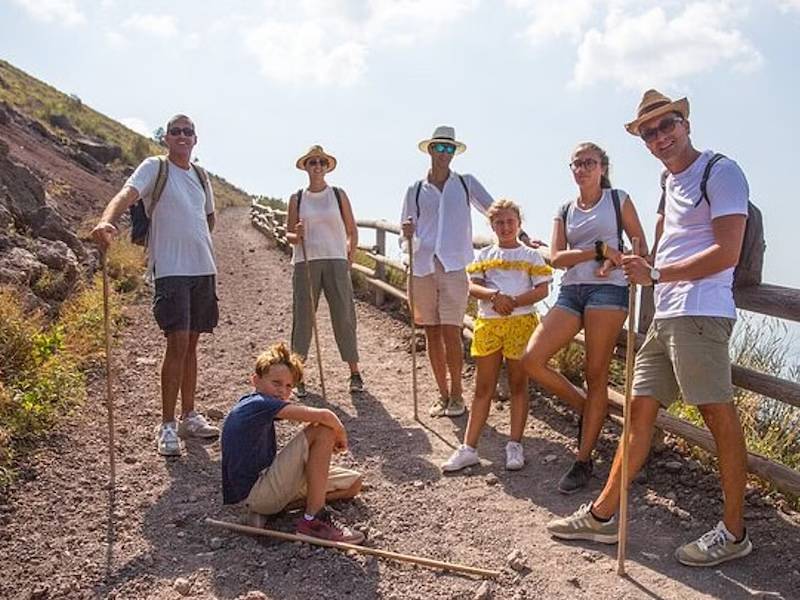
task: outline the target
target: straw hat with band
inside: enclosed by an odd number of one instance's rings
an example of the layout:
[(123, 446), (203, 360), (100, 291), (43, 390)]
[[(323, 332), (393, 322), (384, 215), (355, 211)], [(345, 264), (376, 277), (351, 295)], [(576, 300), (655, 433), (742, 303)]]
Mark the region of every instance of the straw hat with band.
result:
[(335, 157), (325, 152), (321, 145), (312, 145), (304, 155), (297, 159), (296, 167), (301, 170), (306, 170), (305, 163), (309, 158), (320, 158), (328, 161), (328, 167), (326, 172), (331, 172), (337, 167), (337, 161)]
[(641, 124), (649, 120), (669, 113), (676, 112), (682, 115), (684, 119), (688, 119), (689, 113), (689, 105), (688, 101), (685, 97), (675, 101), (653, 89), (649, 89), (644, 93), (637, 109), (637, 118), (632, 122), (625, 124), (625, 129), (633, 135), (639, 136), (639, 129)]
[(418, 147), (423, 153), (428, 154), (429, 152), (428, 148), (430, 144), (438, 143), (449, 144), (455, 146), (455, 154), (462, 154), (466, 149), (466, 145), (462, 142), (455, 140), (455, 128), (448, 126), (438, 126), (430, 139), (426, 139), (419, 142)]

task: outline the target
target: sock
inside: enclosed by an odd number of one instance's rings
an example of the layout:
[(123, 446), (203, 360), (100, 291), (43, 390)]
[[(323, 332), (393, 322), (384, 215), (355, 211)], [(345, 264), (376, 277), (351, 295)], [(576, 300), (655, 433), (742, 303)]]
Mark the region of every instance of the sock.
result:
[(606, 523), (610, 522), (613, 518), (613, 514), (611, 517), (607, 518), (603, 518), (598, 516), (593, 510), (593, 506), (594, 505), (590, 506), (590, 512), (594, 519), (601, 523)]
[(476, 452), (476, 448), (468, 445), (467, 444), (463, 444), (464, 448), (472, 452)]
[(314, 520), (316, 518), (315, 515), (309, 515), (308, 513), (304, 513), (304, 520), (309, 522)]
[(734, 540), (734, 543), (738, 544), (741, 543), (746, 537), (747, 535), (746, 526), (743, 530), (742, 536), (739, 538)]

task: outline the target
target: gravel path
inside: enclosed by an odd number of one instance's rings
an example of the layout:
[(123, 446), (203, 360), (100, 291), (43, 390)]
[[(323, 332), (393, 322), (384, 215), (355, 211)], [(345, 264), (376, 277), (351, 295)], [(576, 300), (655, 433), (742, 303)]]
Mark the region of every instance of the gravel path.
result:
[[(358, 302), (359, 336), (367, 393), (349, 396), (346, 386), (347, 369), (337, 356), (324, 304), (319, 311), (329, 402), (350, 431), (351, 452), (339, 460), (364, 472), (367, 486), (359, 500), (335, 505), (345, 519), (368, 530), (371, 546), (502, 570), (502, 576), (490, 585), (469, 577), (305, 546), (240, 537), (204, 526), (203, 517), (236, 520), (238, 513), (221, 505), (218, 443), (191, 443), (182, 458), (165, 460), (155, 453), (151, 436), (159, 417), (157, 372), (164, 342), (152, 319), (148, 301), (128, 308), (129, 325), (121, 335), (116, 351), (117, 487), (112, 509), (104, 485), (107, 478), (104, 381), (92, 382), (87, 404), (69, 418), (32, 458), (6, 505), (0, 505), (0, 598), (249, 598), (313, 599), (320, 598), (708, 598), (800, 598), (800, 517), (754, 493), (748, 499), (747, 518), (756, 549), (748, 559), (714, 569), (694, 570), (678, 565), (671, 556), (675, 546), (700, 534), (718, 519), (720, 491), (714, 474), (669, 447), (652, 458), (647, 475), (632, 487), (632, 517), (627, 580), (616, 577), (616, 547), (552, 541), (542, 527), (552, 516), (566, 514), (591, 498), (605, 477), (616, 442), (617, 428), (608, 424), (601, 439), (595, 479), (588, 490), (567, 498), (554, 491), (558, 478), (569, 465), (576, 430), (573, 417), (557, 403), (538, 395), (533, 398), (525, 443), (528, 465), (517, 474), (503, 471), (503, 448), (508, 431), (507, 410), (497, 404), (482, 442), (483, 464), (465, 475), (442, 476), (437, 466), (460, 440), (467, 418), (412, 421), (407, 324), (366, 303)], [(263, 236), (250, 227), (245, 209), (229, 209), (221, 215), (215, 239), (220, 270), (221, 323), (217, 333), (201, 340), (199, 408), (224, 413), (248, 387), (249, 370), (256, 355), (269, 343), (290, 336), (290, 264)], [(422, 415), (435, 389), (426, 365), (420, 372)], [(309, 404), (323, 406), (311, 367)], [(293, 515), (279, 517), (271, 526), (290, 531)], [(292, 426), (281, 424), (281, 437), (289, 437)], [(467, 393), (473, 381), (467, 373)]]

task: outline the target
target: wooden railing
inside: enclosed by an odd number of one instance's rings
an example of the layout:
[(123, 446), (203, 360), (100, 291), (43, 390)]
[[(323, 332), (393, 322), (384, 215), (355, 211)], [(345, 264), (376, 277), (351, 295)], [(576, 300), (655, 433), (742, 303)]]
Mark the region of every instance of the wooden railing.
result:
[[(352, 269), (361, 274), (374, 291), (374, 301), (379, 306), (383, 304), (387, 294), (403, 301), (407, 300), (404, 286), (394, 282), (404, 282), (406, 269), (402, 263), (387, 257), (387, 233), (400, 236), (400, 226), (383, 220), (359, 220), (359, 228), (375, 230), (375, 243), (371, 246), (360, 244), (359, 249), (376, 264), (371, 268), (354, 262)], [(736, 307), (752, 312), (800, 323), (800, 290), (768, 284), (735, 290)], [(732, 368), (733, 383), (739, 388), (800, 408), (800, 383), (734, 364)], [(748, 470), (755, 475), (773, 483), (776, 489), (800, 497), (800, 472), (753, 452), (748, 452)], [(661, 409), (655, 426), (716, 455), (713, 438), (708, 430), (694, 425), (683, 419), (674, 416)], [(285, 226), (286, 212), (254, 204), (251, 209), (252, 221), (256, 228), (273, 238), (281, 249), (291, 251), (287, 243)], [(639, 317), (639, 331), (636, 336), (636, 349), (643, 343), (644, 333), (652, 320), (652, 289), (644, 288), (642, 294), (642, 306)], [(621, 415), (624, 398), (617, 392), (609, 389), (611, 418)], [(626, 349), (626, 336), (624, 330), (619, 337), (614, 357), (624, 360)], [(472, 339), (473, 319), (467, 315), (464, 319), (464, 335)], [(488, 239), (476, 237), (472, 244), (477, 248), (489, 243)], [(574, 341), (584, 344), (583, 334), (579, 334)]]

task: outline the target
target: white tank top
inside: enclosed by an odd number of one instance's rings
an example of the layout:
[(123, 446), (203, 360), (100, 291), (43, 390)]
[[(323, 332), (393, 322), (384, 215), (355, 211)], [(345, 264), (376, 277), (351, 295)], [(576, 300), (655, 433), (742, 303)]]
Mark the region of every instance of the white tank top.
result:
[[(328, 186), (320, 192), (311, 192), (307, 189), (303, 190), (300, 202), (299, 219), (303, 220), (305, 231), (305, 244), (310, 260), (331, 259), (347, 259), (347, 238), (343, 218), (332, 187)], [(301, 244), (296, 244), (294, 248), (292, 262), (296, 263), (305, 261)]]

